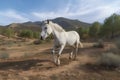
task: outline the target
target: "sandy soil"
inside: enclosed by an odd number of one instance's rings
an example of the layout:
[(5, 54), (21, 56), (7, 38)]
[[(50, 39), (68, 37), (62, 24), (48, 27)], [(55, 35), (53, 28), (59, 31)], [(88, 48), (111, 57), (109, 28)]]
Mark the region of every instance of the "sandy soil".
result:
[(0, 59), (0, 80), (120, 80), (120, 71), (110, 70), (103, 70), (91, 64), (95, 63), (98, 58), (101, 54), (102, 53), (109, 49), (110, 48), (115, 46), (110, 43), (106, 43), (105, 46), (105, 48), (94, 48), (92, 47), (93, 43), (84, 43), (84, 48), (79, 48), (78, 57), (77, 55), (77, 60), (69, 60), (69, 55), (71, 48), (70, 50), (67, 46), (64, 50), (61, 57), (61, 64), (60, 66), (56, 66), (53, 62), (52, 60), (51, 51), (52, 43), (47, 43), (39, 45), (27, 44), (15, 45), (9, 46), (11, 47), (6, 47), (6, 45), (0, 46), (0, 54), (4, 52), (9, 54), (10, 56), (9, 58), (4, 60), (2, 59)]

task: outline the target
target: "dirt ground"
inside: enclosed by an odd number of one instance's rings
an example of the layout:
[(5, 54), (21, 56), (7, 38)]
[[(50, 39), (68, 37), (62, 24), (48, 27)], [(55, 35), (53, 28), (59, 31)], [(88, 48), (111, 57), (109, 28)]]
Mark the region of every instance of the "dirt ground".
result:
[(0, 59), (0, 80), (120, 80), (120, 71), (116, 70), (105, 70), (95, 66), (95, 65), (92, 64), (95, 63), (99, 56), (107, 50), (115, 46), (111, 43), (105, 43), (105, 48), (94, 48), (92, 47), (93, 43), (88, 43), (84, 42), (84, 44), (83, 42), (84, 48), (79, 48), (78, 57), (77, 55), (77, 60), (69, 60), (69, 54), (71, 50), (69, 47), (66, 47), (63, 52), (61, 58), (61, 64), (60, 66), (56, 66), (53, 62), (51, 53), (52, 43), (53, 42), (36, 45), (32, 44), (29, 42), (13, 42), (6, 44), (2, 42), (1, 41), (0, 48), (0, 55), (1, 53), (5, 53), (9, 54), (9, 58), (7, 59)]

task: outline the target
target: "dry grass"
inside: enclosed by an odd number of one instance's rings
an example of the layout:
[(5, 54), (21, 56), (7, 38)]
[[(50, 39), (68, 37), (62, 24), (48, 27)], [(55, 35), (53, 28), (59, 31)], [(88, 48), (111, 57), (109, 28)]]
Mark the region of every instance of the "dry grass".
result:
[(119, 50), (120, 48), (120, 39), (117, 39), (115, 42), (116, 45)]
[(9, 54), (7, 53), (1, 53), (0, 55), (0, 59), (8, 59), (9, 58)]
[(100, 48), (104, 48), (104, 44), (103, 40), (99, 40), (98, 42), (93, 45), (93, 47)]
[(115, 54), (111, 53), (103, 53), (100, 57), (96, 63), (96, 65), (100, 66), (102, 68), (112, 70), (120, 67), (120, 55)]

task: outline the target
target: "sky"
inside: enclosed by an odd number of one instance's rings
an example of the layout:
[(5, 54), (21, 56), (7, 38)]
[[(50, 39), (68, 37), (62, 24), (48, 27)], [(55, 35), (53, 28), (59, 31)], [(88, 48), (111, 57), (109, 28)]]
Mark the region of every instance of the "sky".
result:
[(0, 25), (7, 25), (11, 23), (20, 23), (30, 21), (40, 21), (48, 19), (53, 19), (59, 17), (63, 17), (73, 19), (77, 19), (84, 22), (91, 23), (95, 22), (96, 21), (103, 23), (105, 19), (114, 13), (120, 14), (120, 0), (0, 0)]

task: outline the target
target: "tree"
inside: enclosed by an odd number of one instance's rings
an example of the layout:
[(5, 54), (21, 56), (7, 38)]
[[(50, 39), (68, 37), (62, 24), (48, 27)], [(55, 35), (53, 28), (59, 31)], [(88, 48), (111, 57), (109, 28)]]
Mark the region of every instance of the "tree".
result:
[(81, 27), (77, 29), (77, 31), (82, 38), (83, 32), (83, 28)]
[(94, 22), (90, 28), (89, 26), (89, 35), (92, 37), (97, 37), (101, 26), (102, 25), (98, 22)]
[(79, 34), (81, 38), (85, 39), (89, 37), (89, 33), (88, 35), (89, 30), (90, 29), (86, 28), (81, 27), (77, 29), (77, 31)]
[(120, 34), (120, 15), (116, 14), (114, 14), (112, 15), (106, 19), (105, 20), (103, 25), (100, 30), (100, 35), (104, 37), (113, 38), (115, 36)]

